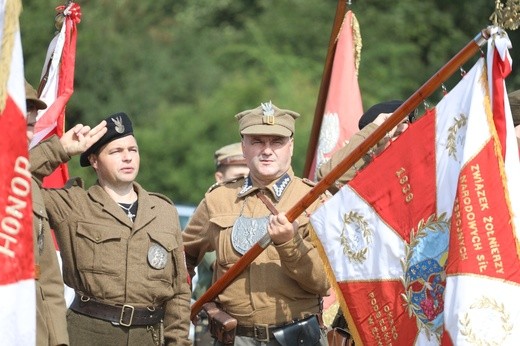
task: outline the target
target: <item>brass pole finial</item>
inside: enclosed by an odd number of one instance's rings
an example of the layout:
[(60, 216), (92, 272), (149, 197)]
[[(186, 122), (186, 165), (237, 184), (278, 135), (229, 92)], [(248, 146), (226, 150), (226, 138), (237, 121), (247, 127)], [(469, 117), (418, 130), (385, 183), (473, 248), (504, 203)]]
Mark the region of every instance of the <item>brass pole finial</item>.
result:
[(500, 0), (495, 0), (495, 10), (489, 18), (493, 25), (501, 27), (502, 29), (515, 30), (520, 26), (520, 0), (505, 0), (504, 3)]

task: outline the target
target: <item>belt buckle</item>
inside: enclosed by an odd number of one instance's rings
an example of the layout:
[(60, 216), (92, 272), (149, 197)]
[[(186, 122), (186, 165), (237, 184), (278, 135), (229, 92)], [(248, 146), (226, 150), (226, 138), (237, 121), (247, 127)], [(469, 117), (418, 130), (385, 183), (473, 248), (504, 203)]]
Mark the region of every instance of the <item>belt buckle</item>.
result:
[[(135, 309), (133, 306), (126, 304), (124, 304), (122, 308), (120, 317), (119, 322), (119, 324), (126, 327), (131, 327)], [(130, 315), (129, 322), (127, 323), (124, 322), (123, 319), (125, 315), (125, 309), (128, 309), (126, 308), (130, 309)]]
[(256, 324), (253, 326), (253, 330), (254, 338), (258, 341), (265, 342), (269, 342), (270, 339), (269, 334), (269, 328), (268, 324)]

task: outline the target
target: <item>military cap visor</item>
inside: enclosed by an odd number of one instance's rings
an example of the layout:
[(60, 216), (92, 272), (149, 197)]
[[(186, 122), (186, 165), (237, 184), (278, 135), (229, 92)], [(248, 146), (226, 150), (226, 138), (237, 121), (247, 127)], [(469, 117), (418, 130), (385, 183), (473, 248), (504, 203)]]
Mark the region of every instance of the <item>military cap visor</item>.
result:
[(47, 108), (47, 104), (45, 102), (38, 98), (37, 92), (31, 84), (29, 84), (25, 79), (25, 84), (26, 102), (29, 103), (29, 102), (33, 104), (38, 110), (45, 109)]
[(91, 165), (88, 159), (89, 155), (95, 153), (99, 152), (100, 149), (107, 144), (117, 139), (125, 137), (129, 135), (133, 135), (133, 130), (131, 121), (126, 113), (121, 112), (111, 115), (104, 120), (107, 122), (107, 132), (95, 143), (91, 146), (88, 150), (81, 154), (80, 159), (80, 163), (81, 167), (86, 167)]

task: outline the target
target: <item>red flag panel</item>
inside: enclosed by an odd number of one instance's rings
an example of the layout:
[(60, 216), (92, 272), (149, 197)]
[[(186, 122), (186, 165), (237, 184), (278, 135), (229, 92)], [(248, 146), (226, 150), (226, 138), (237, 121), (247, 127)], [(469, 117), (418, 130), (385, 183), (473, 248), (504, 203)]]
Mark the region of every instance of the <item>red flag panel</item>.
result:
[(29, 169), (26, 129), (26, 121), (16, 104), (8, 96), (4, 111), (0, 117), (0, 128), (8, 129), (0, 138), (0, 197), (0, 256), (1, 260), (0, 285), (17, 282), (24, 279), (34, 278), (34, 265), (32, 223), (31, 175)]
[(385, 150), (385, 157), (376, 157), (373, 163), (369, 164), (362, 172), (364, 179), (354, 179), (348, 184), (368, 203), (373, 206), (376, 211), (387, 223), (393, 229), (405, 240), (409, 242), (409, 233), (411, 229), (416, 229), (420, 219), (426, 219), (436, 211), (436, 191), (435, 131), (435, 123), (432, 116), (424, 116), (414, 124), (414, 131), (405, 131), (391, 146), (397, 145), (403, 150)]
[(461, 171), (451, 225), (450, 248), (447, 269), (447, 274), (462, 273), (470, 273), (510, 280), (520, 283), (520, 262), (515, 252), (507, 250), (515, 241), (514, 234), (506, 201), (499, 164), (494, 147), (495, 143), (492, 139)]

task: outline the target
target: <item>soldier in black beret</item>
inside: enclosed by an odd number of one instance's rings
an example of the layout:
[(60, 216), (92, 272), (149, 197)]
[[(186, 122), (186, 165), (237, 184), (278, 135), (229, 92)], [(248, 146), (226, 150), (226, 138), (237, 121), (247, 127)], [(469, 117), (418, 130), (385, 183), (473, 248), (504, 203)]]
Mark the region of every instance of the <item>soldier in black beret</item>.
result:
[(110, 116), (105, 119), (106, 123), (107, 131), (103, 136), (80, 156), (80, 164), (83, 168), (91, 165), (89, 159), (90, 154), (97, 154), (102, 147), (111, 141), (131, 135), (133, 135), (133, 130), (131, 121), (126, 113), (120, 112)]
[[(96, 171), (97, 182), (88, 189), (83, 189), (83, 182), (78, 178), (69, 181), (63, 189), (43, 189), (42, 194), (45, 201), (49, 221), (56, 234), (63, 261), (64, 282), (75, 290), (75, 298), (66, 317), (71, 345), (191, 345), (188, 335), (190, 320), (190, 289), (188, 284), (178, 212), (170, 199), (163, 195), (147, 191), (135, 181), (140, 167), (139, 147), (133, 133), (132, 122), (126, 113), (120, 112), (109, 116), (102, 122), (105, 132), (99, 134), (93, 144), (82, 146), (80, 150), (69, 150), (67, 145), (54, 139), (40, 144), (32, 150), (31, 165), (35, 177), (42, 178), (51, 173), (56, 166), (70, 159), (70, 155), (81, 154), (80, 163), (83, 167), (90, 166)], [(82, 137), (81, 132), (77, 137), (78, 142)]]
[[(392, 100), (376, 104), (369, 108), (361, 117), (359, 121), (359, 127), (360, 131), (353, 135), (347, 144), (333, 154), (329, 161), (322, 164), (319, 168), (316, 179), (320, 180), (327, 174), (340, 162), (346, 157), (362, 142), (372, 133), (404, 103), (399, 100)], [(357, 171), (361, 169), (370, 162), (373, 156), (378, 154), (387, 147), (391, 140), (395, 139), (404, 131), (408, 128), (408, 124), (415, 118), (415, 112), (411, 112), (408, 117), (388, 133), (386, 137), (384, 138), (362, 158), (357, 162), (346, 172), (329, 189), (330, 192), (335, 193), (345, 184), (353, 178)]]

